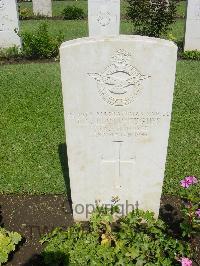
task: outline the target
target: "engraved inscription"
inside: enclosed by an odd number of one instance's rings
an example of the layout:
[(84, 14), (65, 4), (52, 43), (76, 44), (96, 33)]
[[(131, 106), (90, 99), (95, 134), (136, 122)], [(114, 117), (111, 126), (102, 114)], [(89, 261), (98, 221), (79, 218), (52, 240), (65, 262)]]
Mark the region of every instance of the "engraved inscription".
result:
[(100, 11), (97, 16), (97, 22), (103, 27), (105, 27), (109, 25), (111, 21), (111, 16), (110, 12), (104, 12)]
[(109, 136), (116, 137), (131, 137), (133, 136), (138, 137), (142, 136), (145, 137), (149, 136), (151, 127), (156, 126), (165, 119), (170, 119), (170, 113), (151, 112), (147, 113), (137, 112), (129, 112), (123, 111), (125, 112), (100, 112), (92, 113), (94, 112), (72, 113), (68, 113), (67, 118), (73, 122), (76, 127), (85, 127), (89, 129), (90, 136), (99, 137), (105, 137)]
[(112, 64), (107, 67), (104, 72), (100, 73), (89, 73), (87, 74), (97, 81), (97, 85), (99, 93), (105, 102), (111, 105), (118, 106), (122, 106), (127, 105), (134, 101), (136, 97), (142, 88), (142, 81), (151, 77), (146, 75), (141, 74), (135, 67), (129, 64), (129, 59), (130, 61), (131, 54), (122, 49), (121, 49), (116, 52), (112, 58)]

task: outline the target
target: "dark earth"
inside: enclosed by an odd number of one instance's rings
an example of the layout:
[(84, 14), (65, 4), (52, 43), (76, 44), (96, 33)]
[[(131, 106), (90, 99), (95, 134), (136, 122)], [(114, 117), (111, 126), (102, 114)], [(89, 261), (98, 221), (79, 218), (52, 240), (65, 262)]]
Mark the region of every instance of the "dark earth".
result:
[(57, 227), (61, 227), (65, 229), (73, 223), (72, 213), (70, 207), (70, 205), (65, 196), (26, 196), (0, 195), (0, 200), (1, 214), (2, 218), (1, 222), (5, 228), (9, 230), (18, 232), (22, 235), (24, 239), (18, 249), (16, 253), (11, 257), (9, 262), (6, 265), (10, 266), (27, 265), (25, 266), (34, 265), (36, 266), (43, 265), (40, 255), (42, 248), (41, 244), (39, 242), (40, 238), (46, 233), (51, 231)]
[[(44, 265), (40, 254), (42, 250), (42, 246), (39, 242), (41, 236), (57, 227), (61, 227), (64, 229), (73, 224), (73, 220), (70, 201), (69, 202), (65, 196), (57, 195), (34, 196), (26, 195), (21, 196), (13, 195), (0, 195), (1, 223), (7, 230), (19, 232), (23, 237), (23, 241), (15, 253), (11, 256), (9, 262), (5, 265), (10, 266), (16, 266), (20, 265), (27, 266), (37, 266)], [(163, 196), (161, 201), (160, 216), (169, 226), (173, 234), (179, 235), (179, 226), (181, 218), (180, 213), (180, 198), (169, 196)], [(194, 242), (196, 257), (193, 266), (200, 265), (200, 237), (195, 237)]]

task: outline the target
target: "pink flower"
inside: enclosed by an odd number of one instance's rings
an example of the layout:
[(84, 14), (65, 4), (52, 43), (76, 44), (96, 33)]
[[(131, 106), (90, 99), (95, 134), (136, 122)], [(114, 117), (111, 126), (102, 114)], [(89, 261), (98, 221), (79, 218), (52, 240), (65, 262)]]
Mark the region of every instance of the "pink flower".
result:
[(187, 177), (186, 177), (182, 180), (180, 182), (182, 187), (187, 188), (194, 184), (198, 183), (198, 181), (196, 177), (194, 176), (189, 176)]
[(194, 184), (198, 183), (198, 181), (196, 177), (194, 176), (187, 176), (189, 177), (185, 177), (185, 178), (191, 185)]
[(199, 219), (200, 217), (200, 209), (197, 209), (195, 213), (198, 217)]
[(192, 266), (192, 261), (188, 258), (182, 257), (184, 258), (180, 258), (182, 259), (178, 261), (180, 261), (182, 266)]
[(180, 181), (182, 187), (187, 188), (191, 185), (186, 179), (184, 179)]

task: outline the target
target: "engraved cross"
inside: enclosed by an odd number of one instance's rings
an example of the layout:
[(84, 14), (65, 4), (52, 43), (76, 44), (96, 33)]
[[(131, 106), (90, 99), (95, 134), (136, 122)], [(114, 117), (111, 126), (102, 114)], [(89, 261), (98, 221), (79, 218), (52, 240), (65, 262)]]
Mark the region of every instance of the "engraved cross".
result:
[(115, 157), (115, 159), (105, 159), (102, 155), (102, 163), (106, 163), (115, 164), (116, 166), (116, 176), (117, 174), (116, 179), (116, 187), (119, 188), (120, 188), (120, 179), (122, 174), (121, 172), (121, 168), (122, 164), (135, 164), (136, 157), (132, 157), (132, 158), (126, 160), (122, 159), (122, 150), (121, 152), (123, 141), (113, 141), (117, 147)]

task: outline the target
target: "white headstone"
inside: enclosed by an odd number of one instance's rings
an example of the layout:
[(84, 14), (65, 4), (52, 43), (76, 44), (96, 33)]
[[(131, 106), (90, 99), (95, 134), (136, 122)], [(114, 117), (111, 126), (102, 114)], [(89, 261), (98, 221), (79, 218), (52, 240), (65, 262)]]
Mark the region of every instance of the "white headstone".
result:
[(16, 1), (14, 0), (0, 0), (0, 48), (7, 48), (15, 46), (21, 47), (21, 42), (20, 38), (17, 33), (18, 33), (19, 29), (19, 25), (17, 9)]
[(139, 204), (139, 208), (154, 211), (158, 215), (162, 187), (164, 175), (171, 115), (175, 76), (177, 49), (174, 43), (164, 40), (146, 37), (134, 36), (120, 36), (101, 38), (84, 38), (63, 43), (60, 50), (65, 123), (69, 166), (69, 170), (74, 220), (88, 220), (87, 211), (93, 207), (87, 204), (95, 205), (95, 201), (99, 201), (103, 204), (110, 204), (112, 197), (118, 197), (126, 212), (129, 204)]
[(194, 50), (200, 50), (200, 0), (188, 0), (187, 9), (186, 27), (185, 36), (185, 44), (184, 49), (185, 51)]
[(89, 35), (90, 37), (97, 36), (114, 36), (119, 35), (120, 23), (120, 0), (88, 0), (88, 9), (89, 31)]
[(33, 4), (33, 11), (34, 15), (39, 16), (52, 17), (52, 4), (51, 0), (32, 0)]

